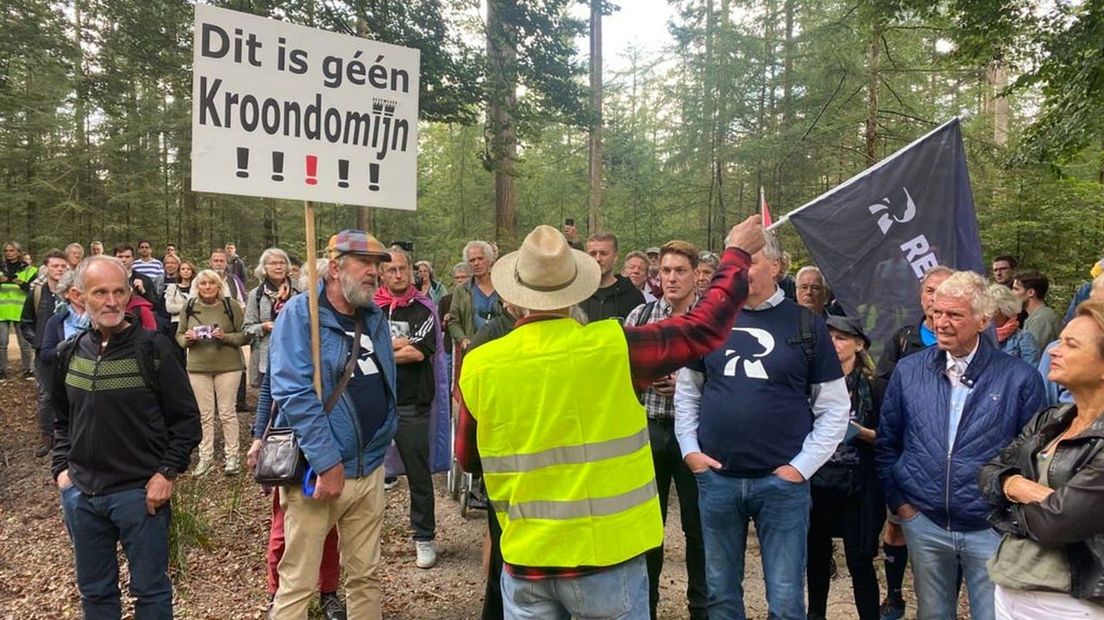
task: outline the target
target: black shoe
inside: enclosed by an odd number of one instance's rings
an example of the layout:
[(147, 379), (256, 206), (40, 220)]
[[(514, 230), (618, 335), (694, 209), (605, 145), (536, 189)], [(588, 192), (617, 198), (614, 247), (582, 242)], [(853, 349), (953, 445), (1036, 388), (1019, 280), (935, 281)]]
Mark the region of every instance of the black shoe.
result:
[(22, 375), (24, 379), (28, 380), (32, 380), (35, 379), (35, 375), (33, 370), (25, 370)]
[(53, 449), (53, 437), (49, 435), (43, 435), (39, 445), (34, 454), (38, 458), (46, 456)]
[(320, 594), (320, 605), (323, 615), (326, 620), (347, 620), (346, 608), (336, 592), (325, 592)]

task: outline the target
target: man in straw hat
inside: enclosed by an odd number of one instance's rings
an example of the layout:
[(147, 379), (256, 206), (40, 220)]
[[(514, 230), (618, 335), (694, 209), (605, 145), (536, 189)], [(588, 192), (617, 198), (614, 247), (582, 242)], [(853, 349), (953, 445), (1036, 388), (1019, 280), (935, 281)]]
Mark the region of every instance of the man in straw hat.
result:
[(721, 267), (699, 305), (690, 313), (643, 326), (624, 326), (612, 321), (597, 321), (584, 327), (569, 318), (570, 307), (589, 297), (599, 287), (600, 268), (592, 258), (570, 247), (560, 231), (541, 225), (528, 235), (519, 250), (497, 261), (491, 277), (503, 300), (519, 308), (521, 317), (512, 333), (473, 350), (466, 359), (460, 382), (464, 404), (457, 441), (458, 458), (466, 471), (482, 470), (490, 499), (503, 530), (501, 549), (507, 567), (501, 580), (506, 618), (611, 617), (641, 619), (649, 617), (648, 581), (643, 553), (662, 544), (663, 532), (645, 414), (634, 392), (719, 346), (725, 339), (746, 294), (749, 257), (763, 245), (763, 233), (757, 216), (732, 228)]
[(304, 620), (317, 585), (324, 542), (333, 525), (338, 525), (349, 618), (369, 620), (381, 618), (381, 595), (377, 567), (380, 557), (380, 535), (385, 505), (382, 462), (397, 428), (396, 367), (387, 318), (373, 301), (382, 262), (390, 261), (391, 255), (375, 237), (360, 230), (345, 230), (332, 237), (328, 248), (329, 262), (318, 290), (321, 359), (322, 398), (314, 391), (308, 294), (293, 296), (279, 315), (271, 337), (269, 356), (271, 391), (280, 411), (274, 425), (294, 427), (300, 446), (317, 478), (313, 493), (307, 495), (303, 485), (291, 485), (279, 488), (285, 513), (285, 551), (279, 565), (279, 587), (271, 608), (270, 618)]

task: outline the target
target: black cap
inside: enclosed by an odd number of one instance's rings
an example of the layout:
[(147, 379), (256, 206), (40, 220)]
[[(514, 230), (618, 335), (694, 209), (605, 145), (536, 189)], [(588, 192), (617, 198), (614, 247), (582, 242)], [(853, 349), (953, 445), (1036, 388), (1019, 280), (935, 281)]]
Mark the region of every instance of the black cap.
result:
[(863, 341), (866, 348), (870, 347), (871, 343), (869, 339), (865, 334), (862, 329), (861, 323), (856, 319), (851, 317), (834, 315), (829, 315), (826, 319), (826, 323), (829, 328), (834, 329), (843, 333), (857, 337)]

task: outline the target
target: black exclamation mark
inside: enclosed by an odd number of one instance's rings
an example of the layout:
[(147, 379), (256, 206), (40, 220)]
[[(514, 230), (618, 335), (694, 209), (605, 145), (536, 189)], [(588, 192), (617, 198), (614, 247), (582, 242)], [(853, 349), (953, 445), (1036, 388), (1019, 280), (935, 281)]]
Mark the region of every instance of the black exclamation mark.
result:
[(348, 179), (349, 173), (349, 161), (344, 159), (338, 159), (338, 173), (339, 175), (338, 188), (349, 188), (349, 183)]
[(273, 173), (271, 177), (273, 181), (282, 182), (284, 179), (283, 171), (284, 165), (284, 152), (273, 151), (272, 154), (272, 165)]
[(239, 178), (248, 178), (249, 174), (247, 168), (248, 168), (249, 148), (239, 147), (236, 149), (237, 155), (237, 169), (236, 176)]
[(380, 191), (379, 179), (380, 165), (375, 163), (373, 163), (369, 165), (369, 171), (370, 177), (369, 190), (374, 191)]

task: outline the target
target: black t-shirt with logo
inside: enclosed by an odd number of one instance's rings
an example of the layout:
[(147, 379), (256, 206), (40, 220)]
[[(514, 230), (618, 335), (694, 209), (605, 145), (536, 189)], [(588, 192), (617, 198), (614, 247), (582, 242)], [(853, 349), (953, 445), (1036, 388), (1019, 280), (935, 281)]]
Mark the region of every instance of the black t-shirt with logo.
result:
[[(368, 444), (383, 425), (387, 414), (389, 403), (388, 391), (370, 335), (365, 332), (361, 334), (359, 346), (351, 349), (358, 359), (347, 387), (347, 394), (354, 406), (362, 444)], [(337, 312), (325, 295), (320, 295), (320, 306), (333, 312), (350, 342), (353, 338), (356, 328), (355, 317)], [(344, 370), (347, 358), (341, 361), (341, 369)]]
[(419, 413), (428, 411), (433, 400), (435, 391), (432, 360), (437, 347), (435, 329), (436, 318), (430, 309), (416, 301), (405, 307), (391, 307), (387, 312), (391, 330), (391, 339), (405, 338), (425, 356), (421, 362), (402, 364), (397, 364), (397, 405), (402, 406), (415, 405)]

